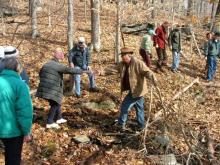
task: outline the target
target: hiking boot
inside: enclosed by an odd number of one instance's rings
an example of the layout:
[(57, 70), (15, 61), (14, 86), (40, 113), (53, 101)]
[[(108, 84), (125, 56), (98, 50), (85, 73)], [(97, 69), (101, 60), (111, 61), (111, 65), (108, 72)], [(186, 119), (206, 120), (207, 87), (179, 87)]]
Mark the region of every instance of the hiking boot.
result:
[(56, 121), (57, 124), (62, 124), (67, 122), (67, 120), (62, 118)]
[(94, 88), (90, 88), (90, 92), (99, 92), (99, 89), (96, 87), (92, 87)]
[(81, 95), (77, 94), (75, 94), (76, 99), (77, 98), (81, 98)]
[(116, 123), (115, 127), (117, 131), (125, 131), (126, 129), (125, 125), (122, 125), (118, 123)]
[(56, 123), (51, 123), (53, 124), (46, 124), (46, 128), (49, 129), (53, 128), (58, 129), (61, 127)]

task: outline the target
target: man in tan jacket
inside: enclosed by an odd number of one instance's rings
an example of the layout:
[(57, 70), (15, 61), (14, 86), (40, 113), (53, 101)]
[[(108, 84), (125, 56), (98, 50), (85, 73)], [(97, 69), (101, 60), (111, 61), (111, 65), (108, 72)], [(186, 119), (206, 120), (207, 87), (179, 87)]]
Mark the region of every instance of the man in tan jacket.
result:
[(144, 62), (130, 55), (134, 54), (133, 53), (133, 50), (129, 48), (122, 48), (121, 51), (121, 56), (122, 60), (119, 65), (119, 69), (121, 80), (121, 92), (128, 91), (128, 93), (124, 99), (121, 105), (120, 115), (118, 120), (118, 124), (120, 128), (125, 129), (126, 122), (127, 120), (128, 114), (132, 107), (134, 106), (134, 107), (136, 111), (137, 120), (139, 128), (142, 129), (145, 127), (144, 116), (144, 96), (148, 91), (147, 79), (151, 80), (154, 84), (155, 86), (156, 84), (156, 79), (152, 71), (146, 66)]

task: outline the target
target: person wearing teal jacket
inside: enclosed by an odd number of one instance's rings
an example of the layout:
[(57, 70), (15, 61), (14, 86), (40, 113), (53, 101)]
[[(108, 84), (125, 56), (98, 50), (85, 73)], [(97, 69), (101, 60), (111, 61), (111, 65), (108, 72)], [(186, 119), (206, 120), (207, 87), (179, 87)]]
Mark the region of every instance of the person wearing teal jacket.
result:
[(20, 62), (15, 58), (10, 58), (5, 60), (5, 65), (4, 70), (1, 71), (0, 76), (0, 135), (0, 139), (3, 143), (5, 147), (5, 165), (20, 165), (21, 159), (22, 146), (24, 141), (30, 141), (31, 139), (30, 135), (31, 131), (33, 115), (33, 108), (30, 94), (29, 89), (27, 85), (21, 78), (19, 74), (22, 69)]
[(205, 56), (207, 56), (208, 71), (207, 72), (207, 81), (212, 81), (214, 78), (217, 68), (217, 56), (219, 59), (220, 55), (220, 32), (215, 32), (214, 35), (211, 40), (209, 40), (206, 47), (205, 48)]

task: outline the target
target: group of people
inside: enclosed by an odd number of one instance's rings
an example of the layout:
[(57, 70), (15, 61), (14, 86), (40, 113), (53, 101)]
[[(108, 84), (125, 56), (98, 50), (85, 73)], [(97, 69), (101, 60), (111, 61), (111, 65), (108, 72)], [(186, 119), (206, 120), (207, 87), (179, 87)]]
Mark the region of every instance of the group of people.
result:
[(152, 68), (152, 64), (151, 60), (152, 56), (152, 50), (154, 46), (156, 48), (156, 52), (158, 57), (156, 69), (157, 70), (154, 71), (159, 72), (159, 71), (164, 72), (164, 66), (167, 66), (167, 55), (166, 48), (169, 47), (172, 52), (173, 58), (171, 69), (174, 72), (178, 72), (179, 64), (180, 60), (181, 44), (181, 40), (180, 25), (176, 24), (171, 32), (170, 32), (169, 36), (167, 36), (167, 32), (169, 25), (169, 23), (165, 21), (161, 26), (157, 27), (155, 31), (153, 27), (148, 28), (147, 30), (147, 34), (143, 36), (139, 52), (146, 64), (149, 68)]
[[(140, 47), (139, 52), (147, 66), (152, 69), (152, 64), (151, 60), (152, 56), (152, 50), (154, 46), (156, 48), (156, 52), (158, 57), (156, 69), (157, 74), (159, 71), (164, 72), (164, 66), (167, 66), (167, 57), (166, 48), (168, 47), (172, 52), (172, 58), (173, 56), (171, 69), (174, 73), (178, 72), (180, 61), (180, 56), (182, 52), (181, 47), (181, 27), (179, 24), (175, 24), (169, 34), (170, 35), (167, 35), (168, 27), (169, 27), (169, 23), (165, 21), (161, 26), (157, 27), (155, 31), (153, 27), (151, 27), (147, 29), (147, 33), (143, 36)], [(220, 58), (220, 32), (216, 31), (215, 33), (210, 32), (206, 34), (206, 38), (207, 40), (204, 44), (204, 54), (206, 58), (206, 72), (207, 72), (206, 76), (206, 80), (208, 81), (212, 81), (216, 72), (217, 66), (217, 58)]]
[[(125, 130), (129, 111), (134, 107), (136, 111), (137, 123), (137, 127), (141, 130), (145, 128), (144, 101), (144, 97), (148, 92), (149, 86), (149, 82), (156, 86), (157, 80), (152, 69), (152, 48), (155, 47), (158, 57), (156, 72), (162, 71), (167, 64), (167, 56), (166, 49), (167, 45), (172, 50), (173, 60), (171, 70), (176, 73), (179, 67), (181, 44), (181, 35), (179, 25), (174, 28), (167, 37), (168, 22), (165, 22), (155, 30), (152, 28), (147, 29), (147, 34), (143, 36), (139, 52), (143, 59), (141, 60), (133, 56), (134, 50), (127, 47), (122, 47), (120, 55), (122, 60), (117, 66), (121, 81), (121, 92), (127, 91), (127, 94), (122, 102), (120, 109), (120, 114), (117, 123), (117, 127), (121, 130)], [(31, 130), (33, 115), (33, 110), (29, 87), (29, 79), (25, 70), (19, 60), (19, 53), (17, 49), (11, 46), (0, 47), (0, 134), (0, 139), (3, 143), (5, 147), (5, 161), (7, 165), (20, 165), (23, 142), (31, 140)], [(56, 48), (53, 53), (53, 58), (44, 64), (40, 70), (39, 75), (40, 81), (37, 90), (36, 97), (46, 99), (50, 106), (47, 121), (46, 128), (53, 128), (60, 129), (60, 124), (68, 122), (62, 117), (61, 106), (63, 95), (63, 74), (72, 74), (75, 84), (74, 94), (77, 98), (81, 98), (81, 74), (87, 74), (89, 79), (89, 87), (91, 92), (99, 92), (95, 82), (95, 75), (90, 66), (90, 53), (85, 41), (85, 37), (79, 37), (76, 45), (69, 51), (68, 56), (69, 67), (60, 62), (65, 58), (62, 48)], [(204, 47), (205, 53), (207, 57), (207, 80), (212, 80), (216, 70), (216, 57), (220, 55), (220, 43), (219, 41), (220, 33), (216, 32), (213, 36), (211, 33)]]

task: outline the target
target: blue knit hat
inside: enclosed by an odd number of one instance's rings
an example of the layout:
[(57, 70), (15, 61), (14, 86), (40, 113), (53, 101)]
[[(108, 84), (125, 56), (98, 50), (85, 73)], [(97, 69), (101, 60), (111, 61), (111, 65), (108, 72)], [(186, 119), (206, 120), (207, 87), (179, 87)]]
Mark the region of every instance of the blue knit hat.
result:
[(156, 35), (155, 31), (153, 29), (149, 29), (148, 32), (149, 35)]

